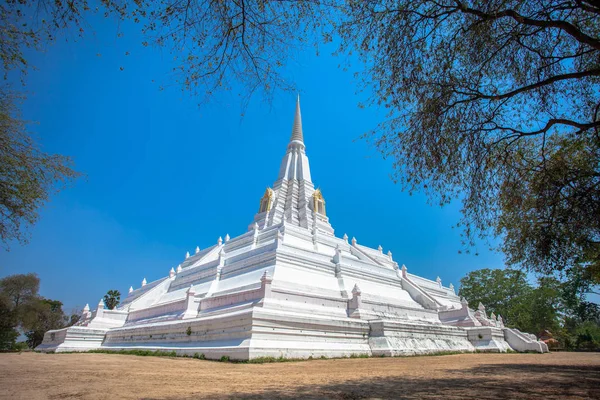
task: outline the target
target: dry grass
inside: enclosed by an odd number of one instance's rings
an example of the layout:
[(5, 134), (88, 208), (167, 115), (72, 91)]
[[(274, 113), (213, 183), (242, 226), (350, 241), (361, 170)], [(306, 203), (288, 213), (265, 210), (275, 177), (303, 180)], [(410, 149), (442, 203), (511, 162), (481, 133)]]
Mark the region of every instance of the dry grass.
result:
[(469, 354), (427, 357), (318, 360), (302, 362), (265, 364), (234, 364), (188, 359), (99, 354), (47, 354), (24, 353), (20, 354), (0, 354), (0, 399), (128, 399), (265, 398), (303, 398), (360, 399), (367, 398), (444, 399), (567, 399), (600, 398), (600, 353), (506, 354)]

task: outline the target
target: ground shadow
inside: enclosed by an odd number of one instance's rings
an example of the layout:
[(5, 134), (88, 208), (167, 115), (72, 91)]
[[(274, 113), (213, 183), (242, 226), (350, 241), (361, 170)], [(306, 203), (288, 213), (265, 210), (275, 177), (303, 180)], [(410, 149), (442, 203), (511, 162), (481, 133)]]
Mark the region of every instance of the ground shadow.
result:
[[(545, 365), (541, 364), (486, 364), (463, 370), (453, 370), (445, 372), (443, 378), (433, 376), (426, 378), (397, 377), (354, 380), (350, 379), (336, 384), (303, 386), (290, 390), (282, 390), (267, 388), (259, 393), (234, 393), (219, 398), (266, 399), (336, 399), (342, 400), (380, 398), (385, 399), (493, 399), (600, 399), (600, 366)], [(348, 371), (348, 376), (352, 377), (352, 371)], [(202, 396), (184, 398), (197, 399)], [(171, 399), (183, 399), (179, 397)]]

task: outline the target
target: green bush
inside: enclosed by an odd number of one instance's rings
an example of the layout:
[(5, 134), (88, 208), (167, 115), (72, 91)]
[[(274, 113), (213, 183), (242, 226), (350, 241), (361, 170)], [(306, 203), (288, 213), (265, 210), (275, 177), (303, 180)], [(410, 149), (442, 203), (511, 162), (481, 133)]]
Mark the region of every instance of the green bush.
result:
[(576, 339), (575, 340), (577, 349), (588, 350), (600, 350), (600, 326), (592, 321), (586, 321), (576, 328), (575, 335)]

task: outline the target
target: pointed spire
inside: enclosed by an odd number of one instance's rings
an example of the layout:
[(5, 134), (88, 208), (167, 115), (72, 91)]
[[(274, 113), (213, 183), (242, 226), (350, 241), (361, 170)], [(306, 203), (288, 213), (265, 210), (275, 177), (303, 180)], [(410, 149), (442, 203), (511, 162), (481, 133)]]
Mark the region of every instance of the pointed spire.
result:
[(223, 241), (222, 237), (219, 237), (217, 243), (219, 246), (221, 245)]
[(83, 312), (89, 312), (90, 310), (89, 304), (86, 304), (84, 308), (83, 307)]
[(379, 253), (383, 253), (383, 248), (380, 244), (378, 247), (378, 249)]
[(175, 272), (174, 268), (172, 267), (169, 273), (169, 277), (172, 278), (174, 277), (176, 273)]
[(198, 247), (197, 245), (195, 252), (195, 254), (198, 254), (200, 251), (199, 245)]
[(186, 256), (185, 257), (186, 259), (190, 257), (190, 255), (189, 250), (187, 253), (186, 251)]
[(298, 95), (294, 120), (294, 123), (291, 137), (290, 142), (297, 141), (304, 143), (303, 142), (303, 137), (302, 124), (300, 106), (300, 100), (299, 95)]
[(133, 292), (133, 290), (134, 290), (132, 286), (130, 286), (129, 291), (129, 293)]
[(176, 270), (177, 273), (180, 273), (182, 270), (181, 264), (179, 264)]
[(348, 235), (346, 234), (344, 234), (343, 239), (347, 244), (348, 242)]
[(144, 278), (143, 277), (142, 286), (145, 286), (147, 283), (146, 278)]
[(227, 242), (231, 239), (230, 238), (229, 234), (226, 234), (225, 239), (224, 241)]

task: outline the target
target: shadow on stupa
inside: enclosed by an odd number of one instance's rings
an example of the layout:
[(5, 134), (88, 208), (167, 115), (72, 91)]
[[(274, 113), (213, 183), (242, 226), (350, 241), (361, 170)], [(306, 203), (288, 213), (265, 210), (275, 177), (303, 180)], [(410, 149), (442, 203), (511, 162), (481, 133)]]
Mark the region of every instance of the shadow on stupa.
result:
[[(600, 367), (594, 366), (550, 365), (536, 364), (487, 364), (472, 368), (442, 372), (443, 378), (432, 375), (428, 377), (395, 377), (354, 380), (350, 379), (343, 382), (332, 384), (302, 386), (287, 390), (268, 390), (258, 393), (235, 392), (228, 396), (217, 397), (221, 399), (231, 398), (240, 399), (336, 399), (343, 400), (364, 399), (530, 399), (600, 399)], [(203, 397), (187, 397), (178, 399), (192, 400)], [(352, 376), (352, 371), (348, 370), (348, 375)]]

